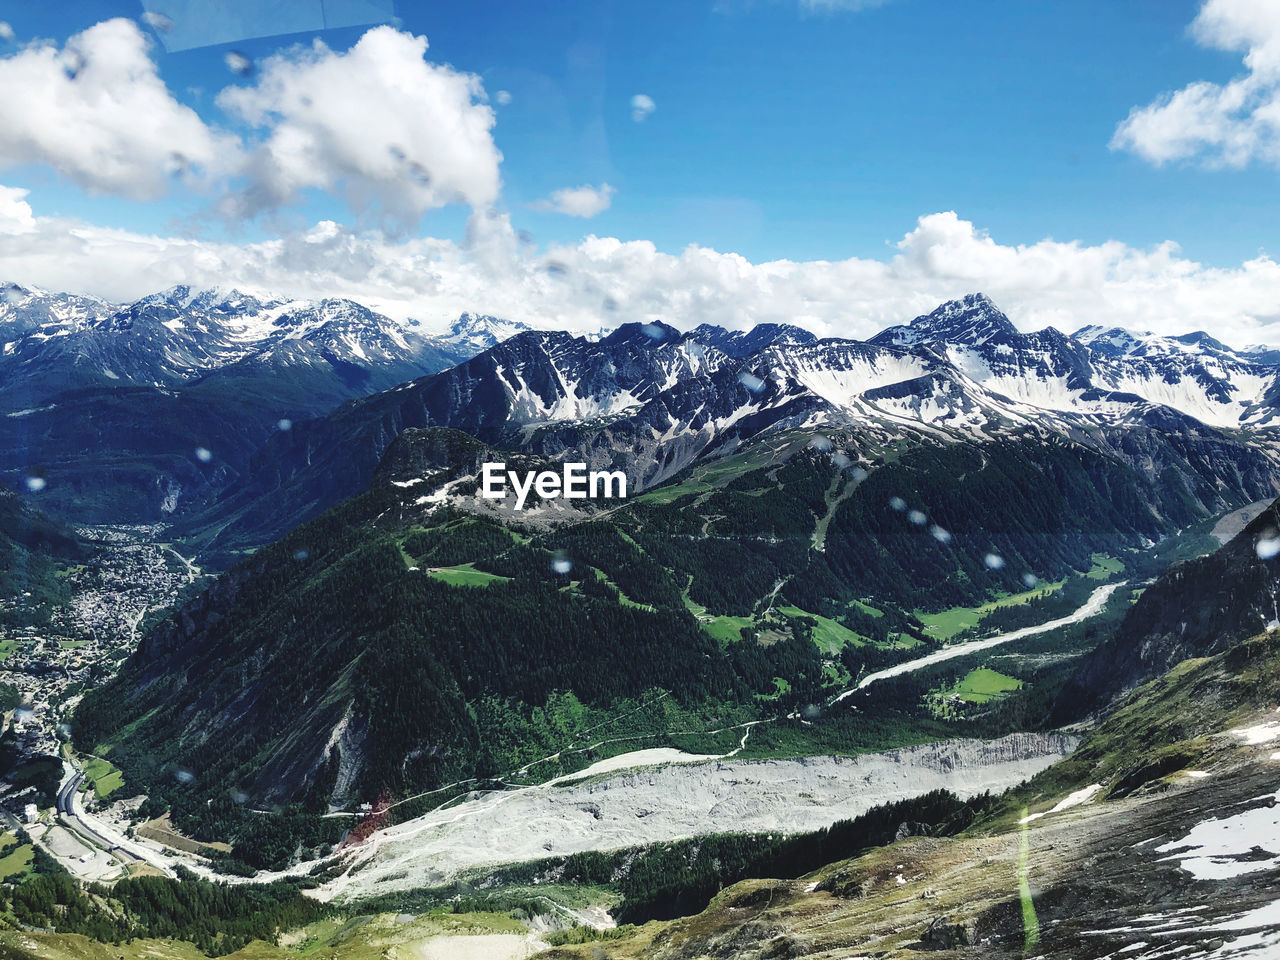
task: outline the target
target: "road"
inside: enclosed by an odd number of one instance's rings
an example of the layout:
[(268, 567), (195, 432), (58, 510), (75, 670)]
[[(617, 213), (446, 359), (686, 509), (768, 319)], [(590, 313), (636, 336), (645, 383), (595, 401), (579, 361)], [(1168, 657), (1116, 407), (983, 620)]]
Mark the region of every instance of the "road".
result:
[(128, 840), (111, 828), (85, 813), (80, 803), (79, 789), (85, 778), (84, 772), (73, 765), (68, 764), (71, 775), (60, 787), (57, 798), (57, 813), (62, 824), (91, 843), (105, 850), (126, 865), (140, 862), (149, 864), (170, 877), (176, 876), (173, 869), (165, 863), (160, 855)]
[(1098, 586), (1082, 606), (1066, 617), (987, 638), (951, 645), (914, 660), (908, 661), (863, 677), (856, 686), (836, 696), (831, 702), (836, 703), (879, 680), (914, 672), (937, 663), (962, 656), (1073, 624), (1097, 615), (1114, 592), (1126, 584), (1122, 582)]

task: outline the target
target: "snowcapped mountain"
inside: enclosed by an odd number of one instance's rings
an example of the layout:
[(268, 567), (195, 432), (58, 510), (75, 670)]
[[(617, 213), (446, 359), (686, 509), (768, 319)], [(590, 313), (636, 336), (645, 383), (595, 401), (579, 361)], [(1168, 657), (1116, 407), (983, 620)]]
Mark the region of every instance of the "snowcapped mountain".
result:
[[(305, 512), (363, 489), (393, 438), (409, 427), (452, 427), (495, 446), (584, 461), (592, 468), (626, 469), (636, 490), (659, 485), (699, 461), (788, 431), (856, 433), (871, 449), (906, 442), (985, 442), (1019, 432), (1089, 445), (1202, 499), (1203, 479), (1188, 464), (1191, 453), (1210, 470), (1218, 487), (1251, 496), (1280, 478), (1280, 440), (1252, 428), (1271, 424), (1280, 401), (1279, 370), (1193, 337), (1171, 340), (1177, 347), (1113, 356), (1053, 329), (1023, 334), (985, 296), (972, 295), (865, 342), (815, 338), (777, 326), (736, 334), (705, 325), (685, 333), (665, 324), (625, 324), (600, 340), (563, 333), (527, 330), (456, 366), (356, 402), (270, 441), (263, 458), (271, 470), (238, 484), (230, 496), (239, 502), (282, 503)], [(258, 531), (266, 539), (282, 531)]]
[(1143, 415), (1154, 407), (1164, 407), (1216, 428), (1239, 428), (1271, 424), (1276, 416), (1275, 397), (1280, 366), (1231, 349), (1202, 332), (1173, 337), (1129, 333), (1121, 329), (1086, 326), (1070, 337), (1053, 328), (1023, 334), (984, 294), (973, 294), (948, 303), (906, 325), (887, 329), (869, 342), (934, 353), (991, 396), (1008, 401), (1008, 412), (1018, 418), (1065, 418), (1074, 421), (1112, 423)]
[(454, 362), (460, 362), (496, 345), (501, 342), (530, 329), (523, 324), (486, 315), (463, 313), (446, 334), (434, 338), (435, 346), (447, 355), (456, 358)]
[(337, 299), (310, 301), (251, 295), (232, 288), (195, 289), (182, 284), (123, 305), (8, 283), (0, 288), (0, 377), (9, 410), (37, 408), (67, 390), (124, 386), (178, 388), (210, 377), (244, 386), (247, 379), (285, 372), (303, 379), (310, 401), (292, 412), (314, 415), (347, 398), (364, 395), (451, 366), (525, 328), (491, 317), (462, 316), (446, 337), (427, 337), (416, 323), (400, 324), (351, 300)]
[(746, 357), (774, 344), (806, 344), (815, 342), (818, 338), (808, 330), (788, 324), (764, 323), (745, 331), (730, 331), (716, 325), (702, 324), (692, 330), (690, 335), (699, 342), (715, 347), (731, 357)]

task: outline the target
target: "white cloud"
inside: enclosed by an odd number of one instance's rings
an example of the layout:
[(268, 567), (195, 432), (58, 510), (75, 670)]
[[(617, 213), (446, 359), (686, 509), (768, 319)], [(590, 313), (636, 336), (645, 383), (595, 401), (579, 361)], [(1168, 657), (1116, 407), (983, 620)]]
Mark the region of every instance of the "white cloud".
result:
[(1194, 159), (1211, 166), (1242, 167), (1253, 161), (1280, 166), (1280, 3), (1275, 0), (1206, 0), (1191, 27), (1192, 36), (1205, 47), (1244, 54), (1246, 73), (1225, 84), (1197, 80), (1177, 91), (1166, 93), (1150, 104), (1134, 108), (1117, 129), (1111, 143), (1112, 148), (1128, 150), (1157, 165), (1173, 161)]
[(536, 201), (531, 205), (534, 209), (560, 213), (568, 216), (591, 218), (609, 208), (616, 189), (607, 183), (603, 183), (598, 188), (590, 185), (555, 190), (548, 199)]
[(501, 155), (490, 134), (495, 118), (478, 77), (426, 61), (427, 40), (385, 26), (371, 29), (346, 53), (332, 51), (321, 42), (273, 56), (259, 64), (258, 82), (251, 86), (226, 88), (218, 97), (219, 106), (266, 132), (245, 168), (252, 185), (237, 198), (241, 211), (250, 214), (295, 202), (301, 192), (311, 188), (344, 192), (355, 209), (377, 211), (388, 219), (411, 225), (428, 209), (459, 202), (483, 209), (499, 196)]
[(28, 190), (0, 185), (0, 234), (18, 234), (32, 232), (35, 228), (36, 224), (31, 207), (24, 199), (28, 194)]
[(498, 105), (503, 106), (509, 105), (512, 101), (512, 94), (508, 91), (503, 89), (497, 91), (495, 95), (495, 101)]
[(149, 57), (147, 40), (134, 21), (122, 18), (105, 21), (71, 37), (61, 50), (47, 41), (33, 44), (0, 61), (0, 169), (30, 164), (47, 164), (86, 190), (150, 200), (164, 194), (175, 176), (192, 184), (223, 172), (237, 161), (236, 140), (207, 126), (195, 112), (174, 100)]
[[(1024, 331), (1051, 324), (1068, 331), (1091, 322), (1174, 334), (1204, 328), (1229, 344), (1280, 343), (1280, 263), (1264, 256), (1230, 268), (1211, 268), (1182, 257), (1172, 242), (1143, 250), (1115, 241), (1094, 245), (1046, 240), (1026, 245), (1003, 245), (950, 211), (923, 216), (886, 259), (753, 263), (741, 256), (692, 245), (675, 255), (662, 252), (649, 242), (589, 236), (577, 243), (536, 251), (522, 245), (505, 215), (474, 214), (465, 245), (432, 238), (392, 239), (377, 231), (355, 231), (331, 222), (264, 242), (244, 245), (145, 235), (38, 217), (20, 237), (0, 231), (0, 259), (7, 279), (126, 300), (178, 283), (238, 285), (247, 290), (306, 297), (348, 296), (399, 318), (411, 316), (438, 327), (469, 309), (541, 326), (583, 330), (630, 321), (662, 320), (687, 328), (705, 321), (739, 328), (766, 321), (799, 323), (823, 335), (862, 337), (931, 309), (940, 302), (978, 289), (990, 294)], [(16, 223), (26, 223), (27, 203), (10, 194), (17, 205)]]
[(636, 122), (642, 122), (656, 110), (656, 103), (650, 96), (642, 93), (634, 95), (631, 99), (630, 104), (632, 111), (632, 119)]
[(0, 40), (7, 41), (11, 41), (15, 39), (15, 32), (10, 24), (5, 21), (0, 21)]

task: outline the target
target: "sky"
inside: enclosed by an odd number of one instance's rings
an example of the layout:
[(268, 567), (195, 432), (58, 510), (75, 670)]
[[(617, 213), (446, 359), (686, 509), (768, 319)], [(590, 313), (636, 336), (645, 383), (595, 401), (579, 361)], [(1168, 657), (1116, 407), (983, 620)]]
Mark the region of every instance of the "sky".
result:
[(682, 326), (796, 321), (826, 335), (865, 336), (974, 289), (989, 293), (1023, 329), (1096, 323), (1174, 334), (1204, 328), (1230, 343), (1280, 343), (1280, 193), (1280, 0), (988, 0), (730, 0), (413, 3), (400, 0), (147, 0), (146, 4), (73, 0), (48, 5), (0, 2), (0, 278), (124, 300), (180, 282), (309, 297), (347, 295), (391, 314), (441, 326), (465, 310), (576, 330), (656, 318)]

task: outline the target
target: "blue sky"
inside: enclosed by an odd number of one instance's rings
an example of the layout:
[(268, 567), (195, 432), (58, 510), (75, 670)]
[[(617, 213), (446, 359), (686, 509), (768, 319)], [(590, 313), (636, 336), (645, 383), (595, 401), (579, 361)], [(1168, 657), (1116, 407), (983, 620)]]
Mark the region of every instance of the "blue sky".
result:
[[(56, 4), (0, 3), (0, 257), (16, 279), (121, 298), (174, 282), (226, 282), (305, 295), (347, 294), (399, 315), (442, 321), (459, 309), (484, 310), (543, 325), (590, 326), (622, 318), (742, 326), (765, 320), (801, 321), (821, 332), (863, 334), (976, 288), (992, 293), (1022, 327), (1100, 322), (1172, 333), (1203, 326), (1240, 340), (1280, 340), (1280, 262), (1273, 260), (1280, 210), (1280, 0), (734, 0), (412, 3), (395, 0), (327, 0), (329, 14), (362, 7), (391, 9), (390, 25), (262, 35), (191, 48), (191, 38), (225, 39), (226, 23), (209, 11), (262, 11), (248, 0), (147, 0), (148, 9), (173, 13), (168, 27), (136, 3), (70, 0)], [(292, 0), (273, 8), (314, 17), (321, 0)], [(247, 75), (227, 69), (233, 51), (255, 65)], [(635, 96), (649, 97), (653, 111), (636, 120)]]
[[(1171, 0), (993, 0), (981, 4), (903, 0), (859, 10), (812, 11), (782, 0), (745, 3), (508, 2), (396, 4), (401, 29), (429, 37), (429, 58), (481, 76), (490, 95), (508, 89), (512, 103), (499, 109), (494, 138), (503, 155), (504, 200), (516, 223), (540, 239), (569, 241), (585, 232), (583, 221), (527, 209), (525, 205), (565, 185), (607, 182), (617, 189), (612, 207), (585, 227), (625, 239), (647, 238), (669, 252), (695, 242), (760, 260), (878, 256), (923, 212), (953, 209), (1010, 243), (1030, 243), (1047, 236), (1095, 243), (1112, 237), (1140, 247), (1173, 238), (1196, 260), (1227, 265), (1274, 247), (1280, 214), (1274, 169), (1212, 170), (1182, 163), (1159, 168), (1107, 144), (1129, 109), (1196, 77), (1227, 79), (1240, 67), (1237, 55), (1203, 49), (1187, 35), (1198, 4)], [(150, 231), (198, 212), (204, 198), (178, 194), (161, 203), (88, 197), (43, 169), (7, 176), (47, 209)], [(211, 101), (214, 93), (233, 80), (222, 60), (229, 48), (260, 58), (315, 34), (290, 34), (155, 56), (173, 95), (216, 125), (232, 123)], [(141, 14), (138, 3), (75, 2), (46, 5), (4, 2), (0, 10), (19, 38), (65, 38), (109, 16)], [(447, 208), (428, 213), (421, 226), (432, 234), (459, 236), (467, 211)], [(652, 96), (658, 107), (644, 123), (633, 122), (628, 100), (639, 91)], [(335, 50), (351, 46), (364, 30), (349, 27), (319, 34)], [(303, 213), (344, 218), (335, 199), (315, 196)]]

